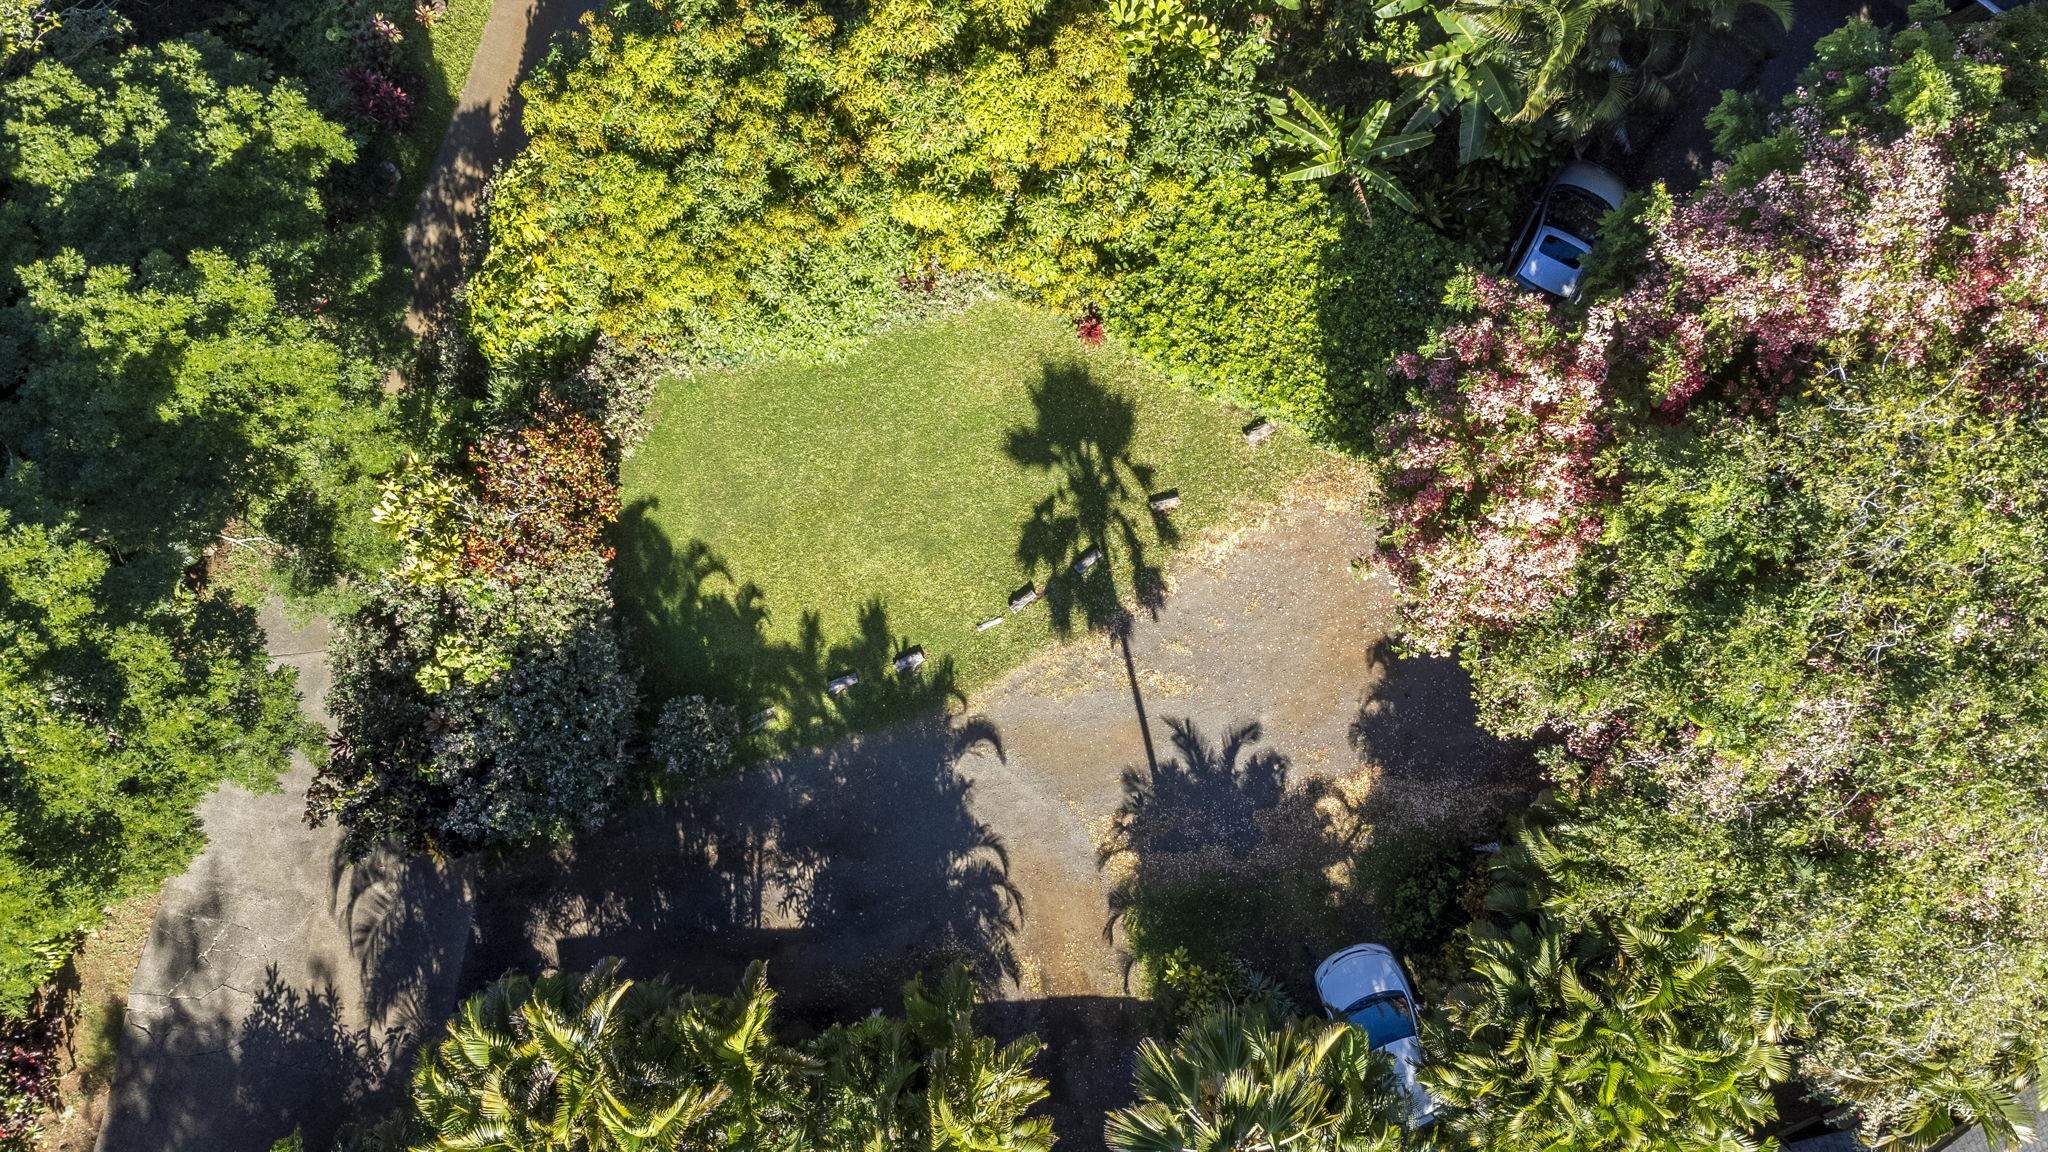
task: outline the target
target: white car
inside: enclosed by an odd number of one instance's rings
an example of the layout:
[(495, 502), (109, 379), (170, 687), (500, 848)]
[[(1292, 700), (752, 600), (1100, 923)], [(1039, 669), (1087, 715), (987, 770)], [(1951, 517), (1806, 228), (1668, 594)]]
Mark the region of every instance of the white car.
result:
[(1515, 245), (1507, 271), (1519, 284), (1568, 299), (1577, 294), (1582, 261), (1592, 248), (1592, 240), (1605, 216), (1621, 207), (1626, 189), (1620, 179), (1602, 166), (1586, 161), (1575, 161), (1565, 167), (1545, 189)]
[(1395, 1083), (1409, 1106), (1408, 1127), (1420, 1128), (1432, 1121), (1437, 1107), (1418, 1079), (1423, 1054), (1417, 1032), (1417, 1002), (1404, 970), (1390, 949), (1378, 944), (1364, 943), (1342, 950), (1320, 963), (1315, 974), (1316, 989), (1328, 1015), (1364, 1030), (1373, 1049), (1386, 1052), (1393, 1058)]

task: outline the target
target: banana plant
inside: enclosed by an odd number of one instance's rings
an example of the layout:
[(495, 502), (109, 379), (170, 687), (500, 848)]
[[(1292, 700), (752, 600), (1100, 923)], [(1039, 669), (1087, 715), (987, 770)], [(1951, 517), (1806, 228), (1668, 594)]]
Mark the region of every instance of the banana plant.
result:
[(1343, 111), (1328, 111), (1292, 88), (1284, 105), (1276, 100), (1273, 118), (1285, 144), (1307, 154), (1307, 163), (1279, 175), (1282, 180), (1302, 182), (1344, 177), (1361, 203), (1369, 204), (1368, 189), (1409, 212), (1416, 208), (1412, 198), (1378, 166), (1427, 144), (1433, 138), (1427, 131), (1405, 131), (1388, 135), (1386, 130), (1395, 106), (1388, 100), (1375, 101), (1360, 118), (1347, 124)]
[[(1438, 7), (1431, 12), (1446, 38), (1395, 72), (1414, 81), (1402, 97), (1402, 103), (1415, 106), (1403, 130), (1432, 132), (1454, 111), (1458, 115), (1458, 163), (1468, 164), (1487, 155), (1497, 127), (1516, 118), (1525, 100), (1505, 66), (1488, 57), (1482, 34), (1470, 17), (1454, 9)], [(1376, 11), (1377, 19), (1390, 20), (1425, 7), (1429, 0), (1393, 0)]]

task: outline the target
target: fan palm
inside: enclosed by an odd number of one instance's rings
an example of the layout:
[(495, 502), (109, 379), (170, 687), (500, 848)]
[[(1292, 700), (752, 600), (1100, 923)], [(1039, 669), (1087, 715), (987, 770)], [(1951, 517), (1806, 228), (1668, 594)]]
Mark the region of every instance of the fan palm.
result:
[(1296, 90), (1290, 89), (1285, 107), (1294, 115), (1276, 109), (1273, 119), (1288, 146), (1308, 154), (1306, 164), (1281, 174), (1281, 180), (1313, 181), (1342, 176), (1363, 204), (1369, 189), (1408, 211), (1414, 210), (1414, 202), (1396, 182), (1379, 169), (1381, 164), (1428, 144), (1432, 137), (1427, 131), (1386, 132), (1394, 109), (1390, 100), (1377, 101), (1347, 126), (1344, 113), (1326, 110)]
[(1107, 1143), (1119, 1152), (1339, 1152), (1368, 1152), (1397, 1146), (1403, 1105), (1389, 1081), (1388, 1057), (1371, 1051), (1362, 1032), (1341, 1023), (1298, 1021), (1276, 1028), (1261, 1015), (1225, 1010), (1188, 1026), (1170, 1049), (1149, 1041), (1140, 1048), (1136, 1077), (1138, 1103), (1109, 1117)]

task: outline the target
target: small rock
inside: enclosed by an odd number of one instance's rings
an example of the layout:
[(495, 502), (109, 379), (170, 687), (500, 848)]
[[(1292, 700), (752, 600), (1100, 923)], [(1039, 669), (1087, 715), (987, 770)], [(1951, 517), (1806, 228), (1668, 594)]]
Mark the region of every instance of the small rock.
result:
[(892, 666), (897, 673), (911, 673), (916, 671), (926, 662), (926, 655), (921, 647), (913, 647), (894, 659)]
[(1490, 841), (1485, 843), (1473, 845), (1472, 849), (1475, 853), (1484, 854), (1497, 854), (1503, 849), (1500, 841)]
[(1100, 548), (1090, 548), (1079, 557), (1072, 565), (1072, 571), (1077, 575), (1083, 575), (1095, 566), (1103, 558)]
[(759, 732), (773, 722), (777, 715), (777, 709), (771, 706), (753, 715), (750, 719), (748, 726), (748, 732)]
[(1277, 425), (1270, 421), (1262, 420), (1247, 427), (1244, 431), (1245, 440), (1250, 445), (1256, 447), (1272, 436), (1277, 430)]
[(828, 684), (828, 691), (835, 696), (842, 695), (851, 688), (859, 683), (859, 677), (857, 673), (848, 673), (831, 680)]
[(381, 182), (382, 195), (389, 196), (395, 194), (401, 185), (403, 180), (402, 171), (396, 163), (386, 158), (380, 165), (378, 171)]
[(984, 619), (977, 624), (975, 629), (977, 633), (985, 632), (1001, 624), (1006, 617), (998, 615)]
[(1178, 508), (1182, 502), (1181, 497), (1176, 490), (1168, 490), (1148, 498), (1150, 507), (1154, 511), (1163, 512), (1170, 511)]
[(1027, 585), (1012, 594), (1008, 601), (1010, 612), (1016, 612), (1028, 607), (1037, 601), (1042, 593), (1033, 585)]

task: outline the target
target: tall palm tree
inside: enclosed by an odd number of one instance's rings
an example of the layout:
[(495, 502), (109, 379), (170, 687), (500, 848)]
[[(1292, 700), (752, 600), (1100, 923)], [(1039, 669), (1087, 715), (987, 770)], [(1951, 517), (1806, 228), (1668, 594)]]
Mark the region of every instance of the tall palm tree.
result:
[(1400, 70), (1417, 80), (1418, 115), (1455, 107), (1460, 111), (1461, 163), (1486, 154), (1478, 145), (1492, 125), (1549, 126), (1574, 139), (1605, 131), (1625, 136), (1626, 120), (1638, 108), (1668, 104), (1676, 85), (1737, 31), (1743, 10), (1754, 6), (1791, 27), (1791, 0), (1443, 0), (1392, 0), (1377, 11), (1383, 20), (1428, 8), (1444, 36)]
[(1046, 1083), (1031, 1073), (1030, 1065), (1040, 1051), (1037, 1038), (1028, 1036), (1001, 1048), (973, 1028), (974, 985), (968, 968), (952, 968), (930, 993), (920, 978), (905, 985), (903, 1017), (874, 1016), (852, 1025), (833, 1028), (820, 1037), (815, 1048), (821, 1068), (820, 1106), (815, 1110), (810, 1145), (821, 1152), (1048, 1152), (1053, 1140), (1050, 1121), (1027, 1113), (1048, 1095)]
[(1362, 1032), (1339, 1022), (1299, 1021), (1276, 1027), (1261, 1014), (1227, 1009), (1188, 1026), (1169, 1049), (1149, 1040), (1140, 1048), (1136, 1077), (1138, 1103), (1110, 1116), (1106, 1131), (1108, 1146), (1120, 1152), (1377, 1152), (1399, 1147), (1404, 1105), (1390, 1082), (1388, 1058), (1371, 1050)]
[(668, 1046), (659, 1026), (668, 1006), (662, 988), (642, 989), (619, 977), (617, 963), (609, 960), (587, 975), (553, 975), (533, 981), (515, 974), (466, 1002), (435, 1054), (421, 1065), (414, 1083), (415, 1100), (433, 1136), (422, 1148), (438, 1152), (634, 1152), (706, 1147), (696, 1139), (698, 1127), (728, 1100), (723, 1086), (693, 1083), (660, 1055)]

